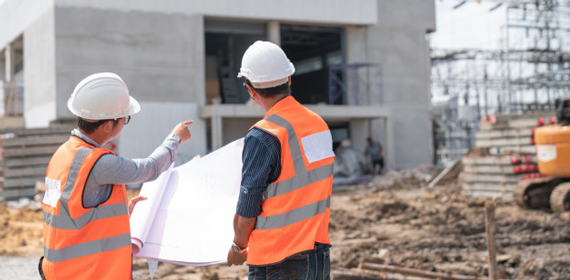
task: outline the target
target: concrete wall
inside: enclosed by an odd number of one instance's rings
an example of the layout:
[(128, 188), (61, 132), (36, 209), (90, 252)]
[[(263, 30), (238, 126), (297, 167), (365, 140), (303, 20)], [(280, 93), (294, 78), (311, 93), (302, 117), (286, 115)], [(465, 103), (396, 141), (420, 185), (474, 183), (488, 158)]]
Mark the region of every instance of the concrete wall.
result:
[[(26, 119), (30, 127), (44, 126), (55, 118), (67, 118), (71, 116), (66, 107), (66, 102), (76, 84), (87, 75), (102, 71), (117, 72), (129, 86), (132, 95), (143, 104), (143, 110), (125, 130), (119, 141), (119, 148), (124, 156), (146, 156), (181, 118), (198, 116), (192, 110), (205, 104), (205, 78), (204, 17), (238, 20), (242, 19), (305, 24), (329, 24), (346, 27), (345, 41), (347, 62), (374, 62), (382, 64), (384, 105), (392, 109), (395, 133), (394, 168), (408, 168), (431, 162), (433, 150), (431, 133), (429, 87), (429, 53), (425, 33), (435, 29), (435, 6), (432, 0), (316, 0), (312, 1), (296, 0), (287, 1), (271, 0), (217, 0), (196, 2), (167, 0), (163, 1), (61, 0), (51, 1), (7, 0), (0, 7), (0, 48), (24, 32), (26, 99)], [(383, 120), (370, 122), (352, 121), (351, 133), (355, 148), (364, 149), (364, 138), (370, 134), (376, 139), (385, 140)], [(234, 120), (225, 125), (224, 142), (232, 140), (225, 137), (244, 134), (250, 124), (249, 120)], [(189, 157), (205, 151), (205, 139), (190, 143)], [(203, 120), (195, 119), (194, 136), (205, 138), (206, 126)], [(138, 142), (145, 133), (154, 141), (146, 147), (130, 146), (125, 143)], [(165, 115), (159, 110), (168, 111), (169, 105), (177, 109)], [(152, 117), (145, 115), (150, 111), (158, 116)], [(165, 131), (148, 130), (157, 127)], [(135, 121), (138, 116), (144, 123)]]
[[(112, 11), (88, 8), (65, 8), (57, 7), (56, 12), (56, 27), (58, 104), (65, 105), (76, 84), (85, 77), (95, 72), (110, 71), (119, 74), (128, 85), (132, 96), (141, 102), (195, 102), (199, 104), (205, 104), (204, 71), (204, 49), (203, 20), (200, 15), (167, 14), (161, 13)], [(57, 117), (67, 117), (72, 115), (64, 105), (57, 108)]]
[(44, 0), (40, 1), (32, 0), (4, 0), (0, 6), (0, 50), (4, 49), (7, 44), (15, 39), (24, 32), (23, 31), (49, 10), (54, 8), (54, 0)]
[(242, 0), (238, 1), (232, 0), (186, 1), (166, 0), (162, 1), (148, 0), (126, 1), (102, 0), (59, 0), (55, 3), (60, 7), (74, 7), (95, 8), (109, 10), (117, 10), (125, 12), (139, 11), (172, 14), (180, 13), (189, 15), (198, 14), (215, 17), (256, 19), (263, 20), (272, 20), (299, 21), (310, 23), (363, 24), (375, 24), (377, 19), (376, 9), (378, 0), (313, 0), (309, 1), (301, 0)]
[(24, 30), (24, 65), (23, 69), (24, 91), (24, 116), (26, 127), (30, 128), (41, 127), (47, 127), (50, 121), (56, 119), (56, 108), (58, 105), (56, 101), (56, 91), (57, 93), (56, 79), (55, 34), (54, 25), (54, 7), (48, 9)]
[[(383, 75), (383, 92), (384, 106), (390, 106), (393, 114), (395, 139), (394, 168), (412, 168), (422, 164), (431, 164), (433, 155), (432, 132), (430, 117), (430, 71), (429, 46), (426, 37), (426, 32), (435, 30), (435, 7), (433, 1), (417, 0), (401, 0), (397, 1), (381, 0), (378, 4), (378, 24), (366, 27), (347, 27), (347, 62), (372, 62), (381, 64)], [(381, 134), (384, 129), (383, 120), (372, 121), (371, 137), (382, 140), (386, 137)], [(355, 147), (363, 149), (365, 144), (359, 141), (354, 143)]]
[(117, 142), (119, 155), (130, 158), (144, 158), (149, 156), (159, 144), (160, 145), (178, 123), (184, 120), (196, 120), (189, 128), (192, 134), (191, 139), (180, 146), (176, 161), (176, 166), (188, 161), (197, 155), (206, 155), (206, 143), (205, 124), (199, 120), (199, 111), (200, 105), (192, 102), (141, 102), (141, 112), (133, 116), (130, 123), (125, 126)]

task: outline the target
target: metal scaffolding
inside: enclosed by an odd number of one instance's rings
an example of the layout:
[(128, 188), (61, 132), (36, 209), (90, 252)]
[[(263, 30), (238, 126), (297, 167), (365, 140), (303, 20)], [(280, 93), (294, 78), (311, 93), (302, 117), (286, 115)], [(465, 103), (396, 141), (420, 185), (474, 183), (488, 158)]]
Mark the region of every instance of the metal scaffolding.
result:
[[(474, 135), (481, 119), (494, 114), (523, 114), (531, 111), (554, 110), (555, 100), (564, 97), (570, 97), (570, 0), (506, 0), (500, 1), (496, 0), (497, 5), (488, 11), (493, 13), (498, 6), (505, 5), (505, 23), (503, 27), (501, 50), (489, 50), (472, 49), (466, 50), (431, 49), (432, 67), (432, 95), (434, 100), (456, 100), (456, 104), (434, 105), (434, 128), (436, 147), (440, 162), (447, 154), (453, 154), (447, 158), (460, 157), (463, 152), (472, 147)], [(460, 152), (451, 153), (445, 151), (459, 149), (455, 147), (461, 147)], [(461, 7), (466, 1), (459, 1), (455, 8)], [(461, 110), (473, 112), (469, 114), (461, 114)]]

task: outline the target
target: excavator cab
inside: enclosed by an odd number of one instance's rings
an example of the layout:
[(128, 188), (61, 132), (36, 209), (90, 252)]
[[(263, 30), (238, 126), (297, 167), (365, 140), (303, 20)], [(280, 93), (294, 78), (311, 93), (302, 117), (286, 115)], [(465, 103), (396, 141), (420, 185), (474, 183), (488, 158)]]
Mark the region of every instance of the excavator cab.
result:
[(534, 139), (536, 146), (536, 153), (539, 172), (546, 177), (521, 180), (515, 187), (513, 194), (515, 201), (520, 207), (529, 209), (550, 208), (553, 212), (558, 213), (570, 211), (570, 98), (556, 100), (555, 104), (557, 111), (557, 122), (556, 124), (539, 127), (535, 130)]

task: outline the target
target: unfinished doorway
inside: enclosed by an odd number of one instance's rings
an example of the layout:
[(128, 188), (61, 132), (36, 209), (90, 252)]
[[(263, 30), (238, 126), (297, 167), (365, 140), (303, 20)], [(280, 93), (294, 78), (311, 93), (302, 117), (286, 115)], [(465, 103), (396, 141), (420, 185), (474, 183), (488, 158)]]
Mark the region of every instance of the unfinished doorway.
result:
[(292, 78), (292, 89), (293, 95), (297, 100), (303, 104), (317, 104), (321, 103), (328, 104), (329, 98), (329, 87), (328, 67), (335, 65), (339, 65), (344, 63), (343, 49), (343, 29), (339, 27), (332, 27), (301, 25), (281, 24), (281, 46), (295, 67), (296, 71)]
[(266, 24), (262, 22), (249, 22), (233, 21), (213, 19), (205, 19), (205, 45), (206, 61), (205, 65), (206, 81), (206, 99), (208, 104), (222, 103), (227, 104), (243, 104), (249, 100), (249, 95), (236, 76), (241, 65), (241, 59), (243, 54), (249, 46), (258, 40), (265, 40), (266, 36)]

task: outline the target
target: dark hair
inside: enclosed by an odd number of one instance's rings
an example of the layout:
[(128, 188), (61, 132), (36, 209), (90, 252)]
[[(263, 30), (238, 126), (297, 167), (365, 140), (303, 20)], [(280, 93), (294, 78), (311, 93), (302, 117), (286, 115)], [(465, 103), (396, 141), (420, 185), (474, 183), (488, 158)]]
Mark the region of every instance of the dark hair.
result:
[(367, 137), (367, 139), (365, 140), (372, 142), (372, 138), (371, 137)]
[(254, 88), (256, 92), (260, 94), (261, 96), (265, 98), (282, 94), (286, 94), (289, 95), (291, 94), (291, 90), (288, 81), (283, 84), (274, 87), (268, 88), (258, 89), (260, 88), (255, 88), (247, 78), (246, 80), (246, 84)]
[(78, 118), (78, 128), (83, 131), (83, 132), (88, 134), (92, 133), (100, 126), (104, 123), (108, 121), (112, 121), (113, 123), (113, 128), (116, 127), (120, 119), (111, 119), (99, 120), (94, 122), (90, 122), (86, 120), (79, 117)]

